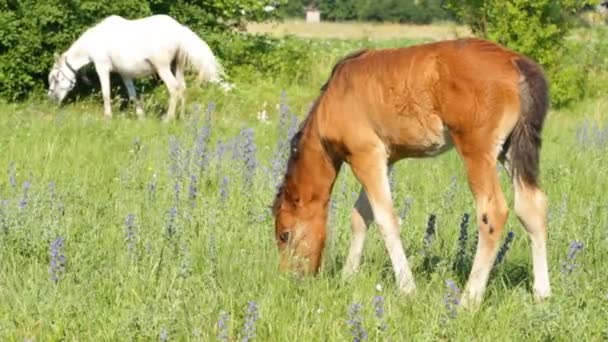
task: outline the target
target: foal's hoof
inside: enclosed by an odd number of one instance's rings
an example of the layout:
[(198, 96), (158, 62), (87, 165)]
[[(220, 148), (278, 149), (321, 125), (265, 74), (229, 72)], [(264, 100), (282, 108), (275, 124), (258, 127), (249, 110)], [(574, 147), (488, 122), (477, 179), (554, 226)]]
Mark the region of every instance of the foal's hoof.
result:
[(409, 283), (401, 284), (399, 287), (399, 291), (403, 294), (407, 296), (413, 296), (416, 292), (416, 287), (414, 282), (407, 282)]
[(550, 289), (546, 290), (539, 290), (535, 289), (534, 292), (534, 301), (537, 303), (541, 303), (545, 301), (551, 297), (551, 291)]
[(467, 295), (467, 293), (465, 293), (461, 298), (460, 302), (460, 306), (465, 310), (474, 311), (478, 310), (481, 304), (482, 300), (480, 297), (470, 296), (472, 295)]

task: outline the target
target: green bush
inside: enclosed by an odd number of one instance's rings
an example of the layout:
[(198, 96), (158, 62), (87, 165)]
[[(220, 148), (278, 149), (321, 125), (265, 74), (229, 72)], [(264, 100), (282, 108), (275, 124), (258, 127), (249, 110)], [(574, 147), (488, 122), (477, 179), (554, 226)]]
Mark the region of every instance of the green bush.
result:
[(553, 105), (559, 106), (564, 105), (583, 96), (585, 79), (582, 64), (571, 64), (565, 65), (562, 59), (564, 55), (565, 38), (572, 26), (573, 14), (580, 10), (588, 1), (580, 0), (448, 0), (447, 4), (462, 21), (469, 25), (474, 34), (500, 43), (514, 50), (533, 58), (545, 67), (550, 80)]
[(312, 55), (310, 46), (306, 40), (298, 39), (294, 37), (274, 38), (267, 35), (253, 35), (241, 33), (208, 35), (207, 40), (212, 46), (217, 46), (216, 54), (224, 61), (225, 68), (231, 71), (229, 76), (244, 81), (249, 81), (261, 76), (278, 80), (301, 81), (308, 79), (310, 66), (312, 62)]
[[(53, 61), (53, 53), (64, 51), (81, 33), (107, 16), (113, 14), (131, 18), (135, 18), (161, 13), (171, 15), (205, 37), (207, 32), (226, 32), (231, 29), (241, 27), (244, 20), (261, 20), (274, 14), (264, 11), (264, 6), (271, 1), (247, 0), (192, 0), (188, 1), (148, 0), (103, 1), (91, 0), (50, 0), (46, 1), (28, 0), (0, 0), (0, 76), (0, 97), (10, 101), (26, 98), (33, 91), (41, 91), (46, 85), (46, 77)], [(272, 3), (282, 3), (279, 0)]]

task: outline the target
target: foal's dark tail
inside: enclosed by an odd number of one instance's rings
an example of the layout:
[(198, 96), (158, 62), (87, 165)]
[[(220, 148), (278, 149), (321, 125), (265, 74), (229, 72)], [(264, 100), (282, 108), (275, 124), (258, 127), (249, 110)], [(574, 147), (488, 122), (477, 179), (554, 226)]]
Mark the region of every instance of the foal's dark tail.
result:
[(521, 116), (510, 136), (509, 145), (511, 173), (515, 179), (529, 186), (538, 187), (539, 163), (541, 143), (541, 134), (545, 117), (547, 112), (549, 99), (548, 86), (541, 67), (533, 61), (524, 57), (517, 57), (513, 62), (523, 79), (519, 83), (519, 89), (521, 108)]

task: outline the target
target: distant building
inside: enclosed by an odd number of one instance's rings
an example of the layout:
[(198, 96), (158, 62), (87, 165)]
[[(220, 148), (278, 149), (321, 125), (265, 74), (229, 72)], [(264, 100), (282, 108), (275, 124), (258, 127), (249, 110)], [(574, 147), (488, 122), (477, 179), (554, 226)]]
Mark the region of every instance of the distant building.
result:
[(321, 14), (319, 10), (313, 5), (311, 5), (307, 7), (306, 12), (306, 22), (309, 23), (319, 23), (321, 20)]

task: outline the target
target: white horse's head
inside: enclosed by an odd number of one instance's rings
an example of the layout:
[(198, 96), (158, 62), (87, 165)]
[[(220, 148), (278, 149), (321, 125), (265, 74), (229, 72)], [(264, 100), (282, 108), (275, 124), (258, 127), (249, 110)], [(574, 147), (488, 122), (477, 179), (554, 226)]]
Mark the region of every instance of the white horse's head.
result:
[(58, 102), (61, 103), (67, 94), (73, 89), (76, 84), (77, 76), (77, 72), (69, 63), (65, 55), (59, 56), (55, 54), (55, 62), (48, 76), (49, 89), (48, 94), (49, 98)]

